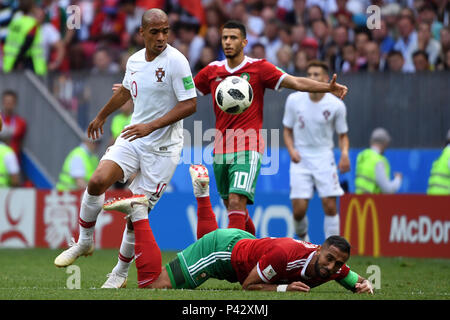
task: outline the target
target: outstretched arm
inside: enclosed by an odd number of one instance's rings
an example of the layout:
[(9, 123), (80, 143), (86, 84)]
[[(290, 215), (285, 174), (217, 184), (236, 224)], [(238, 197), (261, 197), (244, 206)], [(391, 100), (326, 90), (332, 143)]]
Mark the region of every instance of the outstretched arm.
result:
[(343, 279), (336, 281), (339, 283), (347, 289), (352, 291), (356, 293), (368, 293), (373, 294), (373, 289), (372, 285), (370, 281), (362, 277), (356, 273), (350, 270), (347, 276)]
[(241, 287), (245, 290), (266, 291), (294, 291), (309, 292), (310, 287), (303, 283), (299, 281), (293, 282), (288, 285), (271, 284), (263, 282), (259, 275), (257, 271), (257, 267), (255, 266), (244, 281)]
[(287, 88), (299, 91), (311, 92), (315, 92), (320, 93), (329, 92), (333, 94), (341, 99), (343, 99), (347, 93), (348, 89), (346, 86), (336, 83), (337, 76), (338, 75), (334, 74), (332, 80), (328, 83), (316, 81), (308, 78), (302, 77), (297, 77), (290, 75), (285, 76), (281, 83), (281, 87)]

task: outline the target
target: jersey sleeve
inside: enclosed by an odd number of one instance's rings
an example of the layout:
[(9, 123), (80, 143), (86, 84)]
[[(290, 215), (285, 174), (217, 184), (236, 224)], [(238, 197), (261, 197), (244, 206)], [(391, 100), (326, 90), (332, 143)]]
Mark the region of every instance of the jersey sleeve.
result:
[(197, 74), (194, 79), (194, 82), (197, 89), (201, 94), (206, 95), (210, 93), (211, 92), (209, 83), (208, 78), (209, 70), (210, 70), (208, 66), (205, 66), (207, 67), (201, 69)]
[(348, 126), (346, 118), (346, 109), (345, 105), (342, 101), (338, 101), (339, 104), (337, 109), (335, 121), (335, 128), (337, 133), (340, 134), (347, 133), (348, 131)]
[(18, 174), (20, 170), (19, 164), (15, 153), (12, 151), (8, 153), (7, 153), (4, 158), (4, 161), (8, 174), (12, 175), (14, 174)]
[(293, 96), (292, 94), (287, 97), (285, 104), (285, 109), (283, 118), (282, 122), (284, 126), (291, 129), (294, 127), (295, 121), (294, 102)]
[(287, 74), (283, 71), (275, 66), (271, 63), (265, 60), (263, 60), (259, 67), (260, 67), (260, 70), (261, 78), (265, 88), (273, 89), (274, 90), (278, 90), (280, 87), (282, 81)]
[(286, 269), (287, 263), (287, 258), (286, 253), (282, 250), (271, 250), (271, 251), (263, 255), (260, 259), (257, 264), (257, 270), (258, 274), (262, 280), (266, 283), (276, 283), (281, 278), (284, 273)]
[(130, 79), (131, 75), (129, 65), (129, 61), (128, 59), (126, 66), (126, 70), (122, 83), (123, 87), (130, 91), (131, 90)]
[(173, 89), (178, 101), (182, 101), (187, 100), (193, 98), (197, 96), (195, 86), (193, 79), (191, 70), (189, 64), (187, 60), (182, 54), (176, 56), (171, 62), (172, 78), (172, 85)]

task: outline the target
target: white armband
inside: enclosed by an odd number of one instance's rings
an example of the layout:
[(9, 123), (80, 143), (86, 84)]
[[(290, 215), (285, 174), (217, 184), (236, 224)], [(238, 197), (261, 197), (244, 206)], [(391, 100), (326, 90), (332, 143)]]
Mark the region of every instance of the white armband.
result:
[(277, 288), (277, 292), (286, 292), (287, 290), (288, 285), (284, 284), (285, 285), (278, 285)]

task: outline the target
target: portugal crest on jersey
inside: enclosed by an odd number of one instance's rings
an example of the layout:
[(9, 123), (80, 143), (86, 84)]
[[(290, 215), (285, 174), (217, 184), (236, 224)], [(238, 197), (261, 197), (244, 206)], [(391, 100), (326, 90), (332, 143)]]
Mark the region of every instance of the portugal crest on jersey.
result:
[(164, 72), (163, 68), (159, 68), (155, 70), (155, 74), (157, 79), (157, 82), (162, 82), (162, 80), (165, 75), (165, 70)]

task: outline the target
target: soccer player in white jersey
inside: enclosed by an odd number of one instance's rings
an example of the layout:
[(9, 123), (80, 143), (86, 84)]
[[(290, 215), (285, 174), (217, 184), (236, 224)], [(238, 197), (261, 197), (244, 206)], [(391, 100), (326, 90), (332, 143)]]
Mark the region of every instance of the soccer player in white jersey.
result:
[[(346, 107), (342, 100), (329, 93), (315, 93), (297, 92), (289, 95), (285, 104), (285, 111), (283, 119), (284, 130), (283, 134), (285, 143), (291, 157), (290, 174), (290, 197), (292, 202), (295, 230), (301, 240), (309, 241), (308, 230), (308, 221), (306, 215), (309, 200), (313, 197), (314, 187), (318, 192), (325, 213), (324, 224), (325, 239), (333, 235), (339, 235), (339, 216), (336, 203), (337, 197), (344, 193), (339, 183), (338, 175), (333, 153), (333, 134), (335, 130), (338, 135), (338, 142), (341, 154), (338, 166), (341, 173), (351, 170), (348, 154), (349, 147), (348, 128), (346, 118)], [(328, 67), (323, 61), (311, 61), (307, 68), (307, 77), (318, 81), (329, 82)]]
[[(188, 117), (196, 111), (196, 91), (188, 61), (179, 51), (167, 44), (169, 32), (169, 23), (167, 15), (160, 9), (150, 9), (143, 14), (140, 33), (144, 40), (145, 48), (137, 52), (129, 58), (122, 85), (97, 115), (88, 128), (88, 138), (97, 139), (103, 132), (103, 127), (109, 115), (120, 108), (125, 102), (132, 98), (135, 107), (129, 126), (125, 127), (115, 143), (106, 151), (90, 181), (82, 199), (79, 221), (80, 235), (78, 241), (58, 256), (54, 262), (57, 267), (64, 267), (70, 265), (81, 255), (89, 255), (94, 251), (93, 236), (96, 220), (104, 203), (106, 190), (117, 181), (126, 181), (133, 173), (138, 174), (129, 187), (135, 196), (131, 201), (145, 205), (134, 205), (133, 210), (138, 211), (137, 216), (147, 217), (148, 211), (157, 203), (173, 175), (179, 161), (183, 144), (182, 119)], [(151, 255), (155, 261), (136, 258), (136, 263), (144, 271), (137, 275), (139, 283), (152, 277), (145, 272), (147, 265), (161, 264), (161, 255), (154, 239), (144, 239), (144, 243), (152, 243), (155, 253)], [(134, 233), (129, 222), (123, 233), (123, 243), (127, 250), (120, 250), (119, 261), (131, 261), (134, 256)], [(126, 270), (121, 270), (120, 266), (110, 274), (109, 278), (114, 278), (121, 273), (127, 275), (129, 263), (124, 263)], [(118, 279), (125, 285), (126, 277)]]

